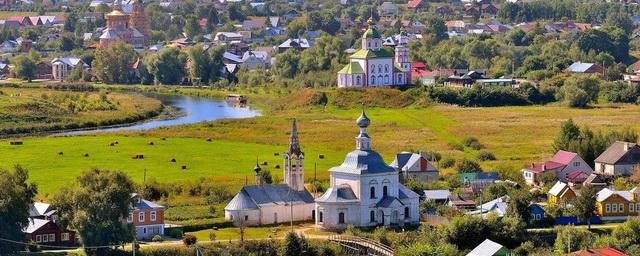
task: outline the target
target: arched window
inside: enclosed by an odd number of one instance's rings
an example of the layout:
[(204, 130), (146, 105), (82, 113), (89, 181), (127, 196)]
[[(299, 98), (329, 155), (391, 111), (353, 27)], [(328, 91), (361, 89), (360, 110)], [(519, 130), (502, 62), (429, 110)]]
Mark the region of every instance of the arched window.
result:
[(319, 223), (322, 223), (323, 221), (323, 213), (321, 210), (319, 213), (318, 219)]
[(371, 78), (371, 83), (369, 84), (375, 84), (375, 76), (372, 75)]
[(409, 207), (405, 207), (404, 211), (405, 219), (408, 219), (410, 217), (409, 212)]
[(360, 85), (361, 83), (361, 77), (360, 76), (356, 76), (356, 85)]
[(372, 47), (371, 46), (371, 44), (369, 40), (367, 43), (368, 48)]
[(338, 223), (340, 224), (344, 224), (345, 222), (345, 214), (342, 212), (340, 212), (338, 217), (339, 217)]
[(386, 197), (388, 194), (388, 188), (385, 184), (385, 186), (383, 186), (383, 197)]
[(375, 73), (375, 65), (372, 64), (371, 67), (371, 73)]
[(398, 77), (398, 83), (402, 83), (402, 74), (399, 74)]
[(382, 73), (382, 65), (380, 64), (379, 63), (378, 68), (379, 73)]
[(388, 72), (389, 65), (387, 63), (385, 66), (385, 73)]
[(385, 83), (389, 83), (389, 76), (387, 75), (385, 75), (384, 79)]
[(374, 211), (370, 211), (370, 222), (375, 222), (375, 213)]
[(373, 199), (375, 198), (375, 187), (371, 187), (370, 190), (370, 198)]

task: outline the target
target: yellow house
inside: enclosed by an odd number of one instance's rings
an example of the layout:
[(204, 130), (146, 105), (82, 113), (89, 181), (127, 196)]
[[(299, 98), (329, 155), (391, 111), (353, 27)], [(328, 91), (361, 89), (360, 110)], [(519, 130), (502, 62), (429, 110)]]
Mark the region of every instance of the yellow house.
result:
[(549, 190), (548, 195), (548, 200), (549, 204), (570, 203), (575, 200), (576, 196), (576, 192), (566, 183), (559, 181), (557, 181), (555, 185)]
[(627, 191), (612, 190), (605, 188), (597, 193), (596, 204), (596, 213), (604, 220), (622, 220), (626, 219), (630, 216), (638, 216), (640, 213), (640, 192), (637, 188)]

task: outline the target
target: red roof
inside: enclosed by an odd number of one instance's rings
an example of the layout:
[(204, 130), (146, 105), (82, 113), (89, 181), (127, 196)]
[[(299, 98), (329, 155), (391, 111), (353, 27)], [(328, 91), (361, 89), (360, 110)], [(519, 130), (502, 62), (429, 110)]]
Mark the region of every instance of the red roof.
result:
[(632, 64), (632, 69), (635, 71), (640, 70), (640, 60)]
[(409, 9), (414, 9), (422, 5), (423, 0), (412, 0), (408, 2), (406, 7)]
[(606, 248), (592, 249), (585, 249), (578, 251), (570, 253), (569, 255), (574, 256), (628, 256), (628, 255), (616, 249), (608, 247), (604, 247)]
[(203, 18), (201, 19), (200, 19), (198, 23), (199, 23), (199, 26), (204, 27), (207, 25), (208, 20), (207, 18)]
[(551, 161), (562, 164), (567, 165), (577, 156), (577, 154), (573, 152), (563, 151), (561, 150), (557, 152), (551, 160)]
[(425, 64), (421, 62), (412, 62), (411, 65), (412, 68), (415, 69), (421, 70), (425, 70)]
[(569, 182), (576, 183), (582, 183), (587, 179), (589, 175), (584, 172), (579, 170), (574, 170), (576, 171), (572, 171), (567, 174), (567, 179)]

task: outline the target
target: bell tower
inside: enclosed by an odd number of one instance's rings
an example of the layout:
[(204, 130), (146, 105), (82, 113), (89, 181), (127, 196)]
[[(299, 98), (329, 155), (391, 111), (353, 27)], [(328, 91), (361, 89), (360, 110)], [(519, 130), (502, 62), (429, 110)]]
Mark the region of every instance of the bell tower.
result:
[(147, 19), (145, 13), (145, 9), (144, 5), (143, 0), (135, 0), (133, 4), (132, 3), (132, 8), (129, 21), (129, 27), (135, 28), (136, 29), (145, 36), (148, 36), (148, 24)]
[(301, 150), (298, 139), (296, 119), (293, 119), (291, 130), (289, 147), (287, 151), (284, 155), (284, 183), (288, 185), (292, 189), (296, 191), (304, 191), (304, 154)]

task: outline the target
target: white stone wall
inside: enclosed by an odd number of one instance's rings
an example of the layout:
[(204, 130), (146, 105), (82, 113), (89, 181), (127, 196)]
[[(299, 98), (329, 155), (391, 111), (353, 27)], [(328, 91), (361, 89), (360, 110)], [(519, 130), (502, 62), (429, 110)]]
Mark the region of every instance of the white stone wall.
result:
[(369, 86), (386, 86), (394, 84), (393, 77), (393, 67), (394, 63), (392, 58), (378, 58), (374, 59), (369, 59), (367, 64), (368, 64), (366, 71)]
[[(233, 222), (235, 225), (239, 225), (240, 223), (244, 223), (244, 225), (249, 226), (259, 225), (260, 223), (260, 210), (230, 211), (225, 210), (225, 220)], [(244, 220), (245, 216), (247, 216), (247, 220)]]
[(556, 177), (560, 180), (566, 181), (566, 178), (569, 173), (575, 171), (580, 171), (584, 172), (588, 175), (590, 175), (593, 171), (593, 169), (581, 158), (577, 156), (566, 166), (566, 167), (556, 172)]

